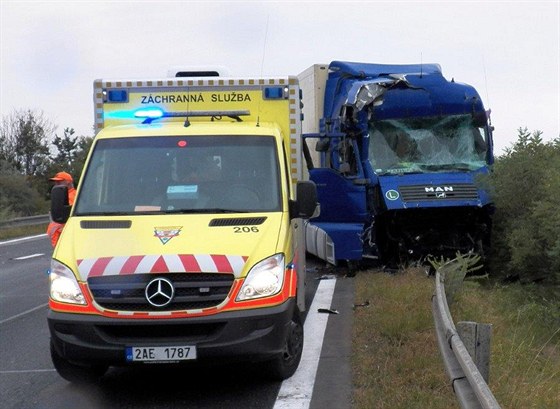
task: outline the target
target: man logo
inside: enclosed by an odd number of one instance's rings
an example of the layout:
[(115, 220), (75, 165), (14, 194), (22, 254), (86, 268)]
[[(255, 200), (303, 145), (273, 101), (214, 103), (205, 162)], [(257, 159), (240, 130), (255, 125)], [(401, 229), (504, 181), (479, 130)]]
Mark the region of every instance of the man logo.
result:
[(441, 186), (433, 187), (435, 186), (424, 187), (426, 193), (436, 193), (436, 194), (440, 192), (453, 192), (453, 186)]

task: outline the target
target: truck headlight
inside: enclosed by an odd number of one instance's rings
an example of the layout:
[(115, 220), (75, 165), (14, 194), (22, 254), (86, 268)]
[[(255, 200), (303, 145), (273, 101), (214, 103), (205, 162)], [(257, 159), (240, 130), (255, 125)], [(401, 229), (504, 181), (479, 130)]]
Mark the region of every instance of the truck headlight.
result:
[(50, 285), (50, 297), (55, 301), (68, 303), (85, 305), (86, 302), (75, 276), (69, 268), (63, 264), (55, 260), (51, 260), (51, 270), (49, 275)]
[(281, 254), (277, 254), (261, 261), (254, 266), (248, 273), (235, 301), (242, 301), (265, 297), (275, 295), (282, 289), (285, 271), (285, 267), (284, 256)]

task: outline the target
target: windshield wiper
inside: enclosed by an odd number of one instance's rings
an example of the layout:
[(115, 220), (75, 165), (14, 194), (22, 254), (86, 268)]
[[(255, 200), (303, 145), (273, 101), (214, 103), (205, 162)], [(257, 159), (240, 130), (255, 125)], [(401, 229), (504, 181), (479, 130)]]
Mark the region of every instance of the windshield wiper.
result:
[(421, 170), (417, 169), (407, 168), (397, 167), (393, 167), (391, 168), (381, 169), (383, 170), (377, 174), (380, 175), (397, 175), (410, 174), (414, 174), (423, 173)]
[(75, 216), (85, 217), (83, 216), (129, 216), (133, 215), (138, 214), (138, 212), (128, 211), (106, 211), (104, 212), (77, 212), (76, 211)]
[(455, 164), (419, 164), (420, 167), (426, 170), (438, 171), (439, 170), (452, 170), (465, 171), (472, 170), (472, 166), (466, 163), (457, 163)]

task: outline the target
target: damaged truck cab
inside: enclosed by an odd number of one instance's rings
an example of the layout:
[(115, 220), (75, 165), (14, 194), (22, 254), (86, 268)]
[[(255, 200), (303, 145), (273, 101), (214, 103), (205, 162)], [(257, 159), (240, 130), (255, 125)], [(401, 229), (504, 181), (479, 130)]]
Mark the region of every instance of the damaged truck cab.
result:
[(309, 178), (316, 183), (321, 211), (319, 216), (310, 220), (307, 226), (308, 251), (334, 264), (340, 261), (355, 262), (366, 259), (379, 260), (386, 264), (396, 264), (409, 260), (421, 260), (429, 256), (454, 257), (457, 251), (464, 253), (473, 251), (483, 256), (489, 247), (493, 208), (489, 194), (478, 184), (478, 175), (487, 173), (493, 161), (492, 128), (480, 97), (474, 87), (446, 80), (438, 64), (406, 65), (384, 65), (334, 61), (329, 65), (316, 64), (300, 74), (304, 106), (304, 137), (308, 143), (315, 139), (315, 152), (307, 151)]

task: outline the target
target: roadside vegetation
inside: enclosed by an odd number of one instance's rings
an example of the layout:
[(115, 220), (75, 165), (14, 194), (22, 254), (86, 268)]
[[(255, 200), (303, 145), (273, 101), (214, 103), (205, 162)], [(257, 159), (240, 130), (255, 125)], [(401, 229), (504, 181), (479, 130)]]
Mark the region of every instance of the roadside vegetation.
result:
[(560, 288), (556, 286), (546, 287), (517, 283), (505, 285), (496, 283), (488, 279), (476, 280), (466, 280), (463, 288), (457, 295), (457, 299), (451, 307), (451, 313), (455, 322), (462, 321), (474, 321), (492, 324), (491, 358), (489, 386), (503, 409), (534, 409), (559, 407), (560, 397)]
[(560, 146), (560, 137), (548, 143), (543, 143), (541, 131), (531, 133), (525, 129), (519, 129), (518, 139), (505, 154), (497, 158), (491, 176), (484, 181), (491, 191), (496, 208), (492, 240), (493, 252), (490, 256), (490, 272), (493, 278), (510, 281), (539, 282), (546, 285), (560, 282)]
[(29, 110), (17, 110), (3, 118), (0, 122), (0, 221), (16, 218), (47, 213), (49, 206), (49, 197), (51, 186), (48, 178), (60, 171), (65, 171), (71, 174), (74, 178), (75, 185), (77, 185), (85, 159), (93, 138), (88, 136), (77, 136), (72, 128), (64, 128), (62, 135), (56, 132), (57, 127), (41, 112)]
[[(444, 368), (437, 344), (431, 308), (431, 297), (434, 291), (434, 276), (427, 277), (423, 269), (408, 268), (391, 275), (378, 270), (361, 271), (356, 277), (356, 305), (369, 301), (369, 305), (355, 308), (354, 318), (352, 362), (353, 366), (354, 408), (360, 409), (395, 408), (418, 408), (443, 409), (460, 407)], [(560, 295), (557, 287), (541, 288), (533, 284), (500, 284), (486, 276), (466, 279), (462, 289), (457, 292), (450, 309), (454, 322), (473, 321), (492, 324), (491, 354), (489, 387), (503, 409), (555, 408), (560, 400)]]
[(40, 224), (36, 225), (17, 227), (13, 227), (0, 229), (0, 241), (29, 236), (37, 235), (45, 233), (47, 228), (47, 224)]
[(431, 310), (431, 297), (434, 291), (433, 278), (427, 277), (423, 269), (410, 269), (390, 275), (379, 270), (362, 271), (357, 274), (355, 286), (356, 290), (355, 304), (370, 304), (362, 307), (355, 307), (353, 331), (353, 347), (352, 358), (354, 393), (354, 408), (361, 409), (405, 408), (410, 409), (446, 409), (459, 408), (447, 377), (439, 354)]

